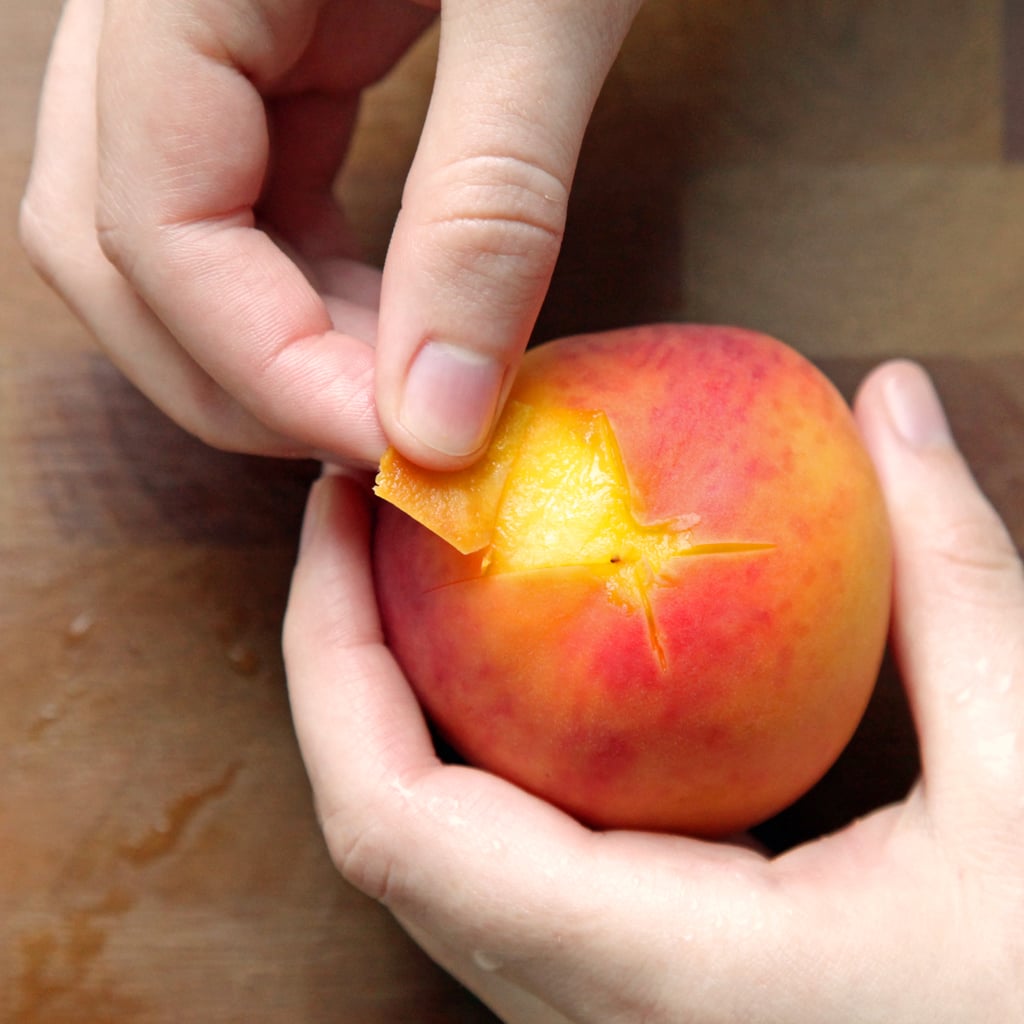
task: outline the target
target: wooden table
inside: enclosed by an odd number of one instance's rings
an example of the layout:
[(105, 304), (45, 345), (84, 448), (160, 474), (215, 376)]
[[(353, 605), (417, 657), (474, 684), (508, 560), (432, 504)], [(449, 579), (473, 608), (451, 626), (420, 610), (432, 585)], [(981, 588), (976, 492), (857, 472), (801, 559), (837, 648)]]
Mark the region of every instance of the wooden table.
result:
[[(59, 3), (0, 0), (0, 258), (0, 1008), (0, 1019), (21, 1024), (223, 1022), (374, 1024), (489, 1021), (489, 1014), (429, 963), (380, 909), (340, 882), (323, 849), (290, 725), (279, 648), (280, 621), (310, 467), (217, 454), (178, 431), (124, 382), (22, 260), (13, 225), (30, 154), (35, 98)], [(818, 359), (848, 393), (870, 365), (888, 354), (916, 355), (932, 368), (976, 473), (1021, 542), (1024, 532), (1024, 168), (1024, 3), (915, 4), (652, 0), (641, 15), (596, 112), (578, 178), (565, 251), (537, 336), (671, 317), (734, 322), (774, 332)], [(435, 38), (429, 37), (368, 101), (363, 131), (341, 187), (371, 259), (381, 260), (429, 87)], [(912, 735), (894, 673), (888, 669), (861, 734), (824, 784), (763, 834), (782, 845), (902, 793), (915, 772)]]

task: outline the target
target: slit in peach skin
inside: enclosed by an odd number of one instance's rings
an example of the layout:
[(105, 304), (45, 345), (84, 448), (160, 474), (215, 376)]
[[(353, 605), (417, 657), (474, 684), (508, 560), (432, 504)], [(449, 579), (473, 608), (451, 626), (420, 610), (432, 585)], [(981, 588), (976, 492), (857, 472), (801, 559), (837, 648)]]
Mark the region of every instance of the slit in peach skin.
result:
[(632, 488), (612, 426), (603, 412), (552, 407), (536, 408), (512, 401), (501, 418), (489, 449), (477, 465), (451, 474), (424, 470), (389, 449), (377, 478), (375, 493), (404, 511), (467, 557), (467, 577), (438, 585), (436, 589), (489, 576), (586, 568), (604, 577), (608, 599), (643, 615), (653, 656), (663, 670), (667, 665), (666, 648), (655, 617), (650, 589), (666, 584), (667, 566), (681, 558), (709, 555), (723, 556), (770, 551), (772, 545), (746, 541), (694, 544), (692, 534), (700, 526), (700, 516), (690, 513), (648, 524), (639, 520)]

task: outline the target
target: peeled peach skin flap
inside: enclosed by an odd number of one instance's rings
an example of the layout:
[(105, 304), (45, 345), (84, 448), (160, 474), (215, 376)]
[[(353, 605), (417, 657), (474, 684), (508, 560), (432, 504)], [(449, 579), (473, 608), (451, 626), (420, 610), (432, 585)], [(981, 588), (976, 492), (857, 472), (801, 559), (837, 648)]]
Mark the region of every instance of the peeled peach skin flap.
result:
[(469, 554), (490, 545), (507, 476), (519, 450), (533, 415), (533, 409), (520, 403), (510, 402), (497, 425), (492, 441), (485, 454), (476, 464), (455, 472), (431, 471), (415, 465), (390, 447), (384, 455), (376, 478), (374, 493), (395, 506), (445, 540), (463, 554)]

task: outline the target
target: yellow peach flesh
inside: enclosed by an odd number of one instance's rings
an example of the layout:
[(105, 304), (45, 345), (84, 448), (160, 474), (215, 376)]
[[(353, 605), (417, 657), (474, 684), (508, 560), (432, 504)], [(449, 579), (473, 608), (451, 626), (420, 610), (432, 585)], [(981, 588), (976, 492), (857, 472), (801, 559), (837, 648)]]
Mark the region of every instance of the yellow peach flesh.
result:
[(603, 575), (609, 599), (630, 607), (645, 616), (653, 654), (664, 668), (665, 659), (648, 593), (663, 578), (669, 563), (680, 556), (765, 550), (771, 545), (746, 542), (694, 546), (690, 535), (700, 516), (684, 513), (670, 520), (645, 524), (637, 518), (629, 479), (611, 426), (604, 412), (550, 407), (539, 409), (513, 402), (498, 424), (492, 444), (478, 465), (456, 473), (436, 473), (417, 467), (391, 448), (382, 462), (375, 486), (375, 494), (395, 505), (464, 554), (485, 550), (480, 565), (482, 576), (587, 566)]

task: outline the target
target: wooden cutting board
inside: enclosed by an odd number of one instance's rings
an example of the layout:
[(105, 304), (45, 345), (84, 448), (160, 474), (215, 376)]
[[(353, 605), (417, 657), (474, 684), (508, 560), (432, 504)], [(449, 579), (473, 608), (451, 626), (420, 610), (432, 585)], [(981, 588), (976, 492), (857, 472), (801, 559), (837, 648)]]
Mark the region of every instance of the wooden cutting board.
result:
[[(229, 456), (206, 449), (157, 413), (111, 368), (88, 336), (24, 264), (12, 226), (29, 160), (36, 94), (59, 3), (0, 0), (0, 644), (0, 1019), (21, 1024), (223, 1022), (375, 1024), (488, 1021), (489, 1013), (428, 962), (380, 909), (340, 881), (322, 846), (289, 720), (279, 648), (281, 617), (310, 466)], [(777, 333), (820, 361), (849, 395), (870, 365), (889, 354), (914, 354), (932, 368), (974, 470), (1020, 542), (1024, 539), (1024, 177), (1024, 3), (950, 5), (649, 0), (609, 81), (584, 149), (563, 257), (537, 337), (670, 317), (735, 322)], [(366, 103), (363, 128), (340, 189), (371, 260), (381, 260), (429, 90), (435, 41), (431, 35)], [(825, 783), (763, 833), (782, 846), (902, 794), (915, 772), (914, 744), (896, 676), (889, 666), (861, 733)]]

